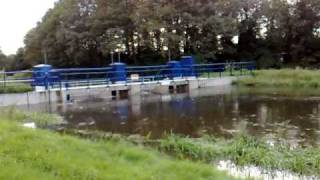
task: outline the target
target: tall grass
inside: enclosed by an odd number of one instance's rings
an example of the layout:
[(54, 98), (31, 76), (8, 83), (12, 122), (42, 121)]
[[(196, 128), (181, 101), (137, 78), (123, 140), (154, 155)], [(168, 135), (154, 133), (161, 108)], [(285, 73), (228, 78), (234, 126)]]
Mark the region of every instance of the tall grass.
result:
[(300, 88), (304, 87), (311, 88), (320, 88), (320, 71), (315, 70), (293, 69), (284, 69), (282, 70), (265, 70), (255, 71), (252, 77), (248, 77), (239, 79), (235, 82), (235, 84), (248, 86), (263, 86), (284, 87), (295, 87)]
[(9, 107), (5, 108), (1, 108), (0, 111), (1, 117), (0, 115), (0, 120), (3, 119), (10, 120), (11, 122), (24, 123), (30, 123), (32, 122), (36, 124), (38, 128), (39, 127), (45, 127), (49, 125), (56, 124), (58, 124), (62, 122), (62, 117), (59, 116), (54, 114), (49, 114), (33, 112), (27, 112), (19, 110), (14, 107)]
[(63, 135), (43, 130), (39, 130), (27, 129), (17, 125), (13, 120), (18, 119), (24, 119), (21, 116), (14, 113), (9, 116), (0, 116), (0, 140), (1, 144), (0, 149), (0, 179), (57, 179), (80, 180), (117, 179), (121, 180), (132, 179), (199, 179), (233, 179), (223, 173), (219, 172), (212, 166), (201, 163), (197, 163), (186, 160), (182, 160), (174, 159), (153, 150), (131, 144), (120, 139), (116, 140), (87, 140), (67, 135)]

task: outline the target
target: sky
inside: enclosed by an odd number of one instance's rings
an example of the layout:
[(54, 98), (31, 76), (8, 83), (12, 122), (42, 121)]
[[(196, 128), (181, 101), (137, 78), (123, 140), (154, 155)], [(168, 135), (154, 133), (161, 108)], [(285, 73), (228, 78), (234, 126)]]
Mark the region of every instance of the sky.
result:
[(40, 21), (48, 9), (53, 7), (56, 0), (0, 0), (0, 49), (7, 55), (16, 53), (17, 49), (24, 46), (23, 39), (24, 41), (24, 37), (29, 30), (36, 26), (37, 22)]

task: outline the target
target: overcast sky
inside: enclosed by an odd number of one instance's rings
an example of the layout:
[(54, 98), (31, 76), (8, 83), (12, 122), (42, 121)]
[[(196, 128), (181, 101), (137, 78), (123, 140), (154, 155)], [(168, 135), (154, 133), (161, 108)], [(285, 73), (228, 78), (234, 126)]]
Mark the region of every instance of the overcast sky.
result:
[(25, 35), (31, 28), (35, 27), (36, 23), (41, 20), (43, 16), (48, 9), (53, 7), (56, 0), (0, 0), (0, 48), (6, 55), (15, 53), (18, 48), (23, 46), (23, 40)]

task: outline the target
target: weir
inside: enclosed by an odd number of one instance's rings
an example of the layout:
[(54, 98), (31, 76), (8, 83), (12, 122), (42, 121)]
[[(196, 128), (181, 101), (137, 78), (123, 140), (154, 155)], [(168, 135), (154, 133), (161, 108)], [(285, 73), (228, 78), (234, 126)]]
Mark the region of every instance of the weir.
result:
[[(217, 86), (230, 85), (236, 77), (246, 75), (250, 75), (255, 68), (255, 62), (220, 63), (208, 64), (195, 64), (192, 56), (184, 56), (178, 61), (169, 61), (166, 65), (148, 66), (128, 66), (123, 63), (116, 63), (112, 64), (108, 67), (98, 68), (80, 68), (54, 69), (52, 66), (44, 64), (35, 66), (32, 70), (27, 72), (32, 74), (32, 78), (20, 79), (9, 79), (3, 80), (4, 85), (12, 82), (17, 83), (21, 82), (30, 83), (34, 90), (33, 92), (18, 94), (9, 94), (0, 95), (0, 106), (17, 105), (32, 104), (48, 102), (58, 102), (65, 103), (95, 97), (107, 99), (114, 99), (147, 93), (163, 94), (174, 93), (178, 93), (184, 91), (191, 91), (193, 89)], [(6, 72), (4, 75), (9, 78), (9, 73), (14, 74), (18, 74), (21, 72)], [(28, 71), (22, 71), (25, 73)]]

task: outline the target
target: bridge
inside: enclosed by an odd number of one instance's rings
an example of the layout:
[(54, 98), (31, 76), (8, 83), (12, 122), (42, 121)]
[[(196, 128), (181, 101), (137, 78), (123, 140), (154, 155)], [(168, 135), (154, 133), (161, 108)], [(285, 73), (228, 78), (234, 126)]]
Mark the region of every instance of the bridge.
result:
[[(169, 61), (166, 65), (148, 66), (128, 66), (123, 63), (114, 63), (107, 67), (97, 68), (77, 68), (55, 69), (50, 65), (43, 64), (34, 66), (32, 70), (25, 71), (5, 72), (0, 72), (0, 85), (7, 87), (20, 84), (26, 84), (30, 86), (34, 89), (33, 93), (42, 94), (41, 98), (45, 101), (69, 101), (83, 97), (88, 95), (88, 89), (91, 95), (97, 95), (100, 97), (119, 97), (132, 95), (147, 91), (155, 93), (161, 93), (178, 92), (182, 90), (191, 90), (197, 88), (214, 86), (219, 85), (230, 84), (233, 78), (238, 76), (251, 75), (255, 67), (255, 63), (251, 61), (245, 62), (220, 63), (204, 64), (195, 64), (192, 56), (184, 56), (178, 61)], [(46, 98), (42, 97), (45, 93)]]

